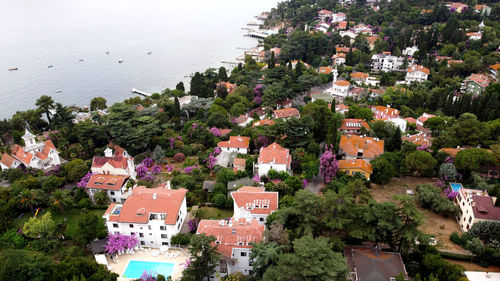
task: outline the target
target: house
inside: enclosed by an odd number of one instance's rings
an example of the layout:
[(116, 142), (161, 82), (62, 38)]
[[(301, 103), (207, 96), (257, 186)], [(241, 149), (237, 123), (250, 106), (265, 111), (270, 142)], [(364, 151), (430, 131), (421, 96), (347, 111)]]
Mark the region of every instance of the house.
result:
[(399, 110), (390, 107), (378, 106), (372, 106), (371, 108), (374, 115), (374, 119), (379, 120), (386, 120), (390, 119), (399, 118)]
[(371, 27), (363, 24), (358, 24), (352, 28), (355, 33), (358, 34), (367, 34), (371, 36), (372, 34), (372, 32)]
[(319, 73), (322, 74), (330, 75), (332, 73), (333, 69), (334, 68), (328, 67), (320, 67), (319, 69)]
[(431, 137), (426, 134), (422, 133), (418, 133), (418, 134), (402, 136), (402, 141), (408, 141), (418, 146), (426, 146), (430, 147), (432, 144), (432, 137)]
[(453, 57), (446, 56), (436, 56), (435, 59), (435, 61), (439, 62), (449, 60), (453, 59), (451, 58)]
[(466, 33), (466, 36), (471, 40), (481, 40), (482, 36), (482, 33), (480, 32), (468, 32), (470, 33)]
[(339, 22), (336, 28), (334, 28), (338, 31), (341, 30), (345, 30), (347, 27), (348, 22), (344, 20), (344, 21)]
[(355, 246), (346, 246), (344, 249), (344, 257), (346, 258), (350, 273), (348, 277), (348, 281), (393, 281), (398, 275), (403, 274), (405, 280), (410, 280), (402, 259), (400, 253), (392, 252), (385, 252), (377, 247)]
[(354, 82), (357, 82), (361, 84), (364, 83), (366, 83), (369, 76), (367, 73), (361, 72), (352, 72), (350, 75), (350, 76)]
[(488, 76), (481, 74), (472, 74), (464, 80), (462, 84), (461, 91), (464, 93), (469, 93), (475, 95), (479, 95), (485, 91), (485, 89), (490, 83)]
[(368, 42), (370, 51), (372, 51), (373, 50), (375, 46), (375, 42), (381, 38), (377, 35), (372, 35), (374, 36), (368, 36), (365, 38), (367, 41)]
[(227, 136), (229, 133), (230, 135), (231, 129), (219, 129), (220, 133), (222, 137)]
[(430, 118), (436, 117), (436, 116), (432, 114), (428, 114), (424, 112), (421, 116), (417, 118), (416, 123), (417, 127), (419, 126), (424, 127), (425, 122)]
[(454, 65), (463, 63), (463, 60), (448, 60), (447, 63), (447, 67), (450, 67)]
[(256, 121), (254, 122), (252, 126), (252, 128), (260, 126), (269, 125), (273, 125), (275, 123), (274, 120), (268, 119), (262, 119), (264, 120)]
[(370, 88), (369, 91), (369, 97), (373, 99), (382, 97), (384, 94), (385, 93), (385, 89), (380, 89)]
[(222, 256), (219, 264), (216, 269), (216, 273), (210, 277), (208, 281), (215, 280), (220, 280), (217, 276), (223, 277), (236, 272), (240, 272), (247, 275), (252, 273), (252, 264), (250, 260), (250, 253), (252, 248), (251, 243), (256, 243), (261, 242), (265, 227), (256, 220), (247, 220), (244, 218), (230, 218), (229, 221), (223, 220), (201, 220), (196, 231), (196, 235), (203, 234), (215, 237), (213, 245), (217, 247), (217, 250)]
[(345, 159), (362, 159), (368, 162), (372, 160), (377, 156), (384, 152), (384, 141), (377, 138), (353, 135), (342, 135), (341, 138), (339, 147), (340, 149), (340, 154), (344, 155)]
[(492, 272), (472, 271), (464, 271), (465, 276), (466, 276), (469, 281), (482, 281), (486, 280), (495, 281), (500, 281), (500, 273), (496, 272)]
[(383, 121), (391, 123), (398, 128), (403, 132), (405, 132), (407, 128), (407, 121), (402, 118), (399, 117), (395, 118), (391, 118)]
[(416, 124), (417, 120), (416, 119), (412, 117), (407, 117), (409, 118), (404, 118), (405, 121), (410, 124)]
[(322, 22), (318, 24), (315, 28), (316, 30), (321, 32), (323, 33), (327, 33), (330, 28), (332, 24), (327, 22)]
[(273, 110), (273, 118), (277, 119), (282, 118), (286, 120), (290, 118), (295, 117), (300, 118), (300, 114), (298, 110), (295, 108), (284, 108), (286, 109), (281, 109)]
[(345, 21), (346, 19), (347, 18), (345, 13), (339, 12), (340, 13), (335, 13), (331, 15), (331, 22), (335, 23)]
[(338, 53), (332, 56), (333, 63), (337, 65), (344, 64), (345, 64), (346, 60), (346, 54), (344, 53)]
[(490, 68), (490, 75), (493, 79), (497, 79), (500, 67), (500, 63), (496, 63), (498, 64), (491, 65)]
[(251, 124), (254, 119), (246, 115), (241, 115), (238, 117), (233, 119), (233, 123), (234, 123), (241, 127), (245, 127), (249, 124)]
[(277, 109), (290, 108), (293, 106), (293, 100), (289, 99), (285, 99), (287, 100), (283, 100), (276, 103), (277, 105)]
[(320, 10), (318, 13), (318, 17), (319, 17), (321, 21), (327, 21), (328, 17), (330, 19), (332, 19), (332, 14), (334, 14), (330, 11), (325, 9), (324, 10)]
[(186, 198), (187, 189), (182, 188), (174, 190), (162, 186), (154, 188), (148, 188), (141, 186), (134, 189), (131, 194), (123, 204), (119, 203), (112, 203), (103, 215), (109, 233), (119, 233), (125, 235), (136, 235), (141, 246), (159, 248), (164, 245), (170, 246), (170, 241), (171, 237), (179, 233), (187, 215)]
[(345, 37), (346, 36), (350, 38), (352, 40), (354, 40), (357, 36), (358, 34), (355, 32), (351, 30), (347, 30), (345, 31), (340, 31), (339, 33), (341, 37)]
[(479, 190), (460, 188), (456, 197), (455, 198), (455, 204), (459, 206), (460, 210), (457, 220), (462, 231), (465, 232), (469, 230), (474, 224), (480, 221), (493, 221), (500, 222), (500, 207), (495, 206), (496, 197), (490, 197), (486, 192)]
[(86, 190), (88, 194), (92, 201), (94, 201), (94, 196), (97, 192), (104, 191), (106, 192), (109, 199), (113, 202), (123, 203), (127, 198), (130, 194), (126, 187), (126, 183), (130, 176), (121, 175), (99, 174), (93, 174), (90, 178), (86, 186)]
[(461, 3), (454, 2), (445, 6), (448, 6), (450, 11), (453, 12), (461, 13), (467, 10), (468, 9), (468, 5)]
[(346, 134), (354, 134), (358, 135), (361, 134), (361, 129), (364, 128), (367, 130), (371, 130), (367, 122), (361, 119), (343, 119), (341, 125), (339, 129), (342, 132)]
[[(181, 109), (192, 102), (198, 99), (198, 96), (195, 96), (189, 95), (187, 96), (183, 96), (178, 98), (180, 106)], [(168, 98), (172, 101), (176, 100), (175, 99), (174, 97), (170, 97), (172, 98)]]
[[(349, 110), (349, 106), (347, 106), (344, 104), (336, 104), (335, 107), (335, 112), (344, 114)], [(331, 109), (331, 104), (329, 104), (329, 109)]]
[(272, 169), (279, 172), (286, 172), (291, 173), (291, 167), (292, 157), (289, 150), (280, 146), (280, 145), (275, 142), (268, 146), (260, 149), (257, 165), (258, 171), (259, 176), (264, 176)]
[(353, 175), (357, 173), (359, 173), (363, 175), (367, 180), (370, 180), (370, 177), (373, 172), (371, 164), (361, 159), (351, 159), (347, 160), (339, 160), (339, 165), (338, 170), (347, 174), (348, 175)]
[(234, 211), (233, 218), (237, 219), (242, 218), (249, 220), (257, 220), (261, 225), (265, 225), (267, 217), (278, 209), (278, 192), (273, 192), (265, 191), (265, 187), (259, 187), (245, 186), (231, 193), (234, 204)]
[(247, 154), (248, 152), (249, 145), (250, 141), (250, 137), (234, 136), (230, 136), (229, 140), (227, 141), (222, 141), (217, 144), (217, 145), (221, 150), (221, 152), (232, 153), (236, 153)]
[(351, 83), (349, 81), (345, 80), (336, 80), (338, 81), (334, 81), (333, 84), (332, 88), (330, 89), (331, 94), (337, 96), (345, 97), (348, 95), (348, 91), (350, 87)]
[(233, 161), (233, 169), (235, 172), (240, 171), (245, 171), (246, 165), (246, 159), (242, 158), (234, 158)]
[(95, 155), (92, 161), (91, 172), (95, 174), (99, 174), (120, 175), (127, 176), (133, 179), (137, 178), (136, 177), (136, 173), (134, 161), (134, 158), (130, 156), (126, 150), (116, 144), (110, 143), (107, 148), (104, 152), (104, 157), (96, 157)]
[(251, 116), (256, 117), (256, 116), (261, 120), (265, 118), (266, 117), (266, 113), (263, 108), (259, 107), (258, 108), (251, 110), (248, 115)]
[(479, 14), (489, 16), (491, 12), (491, 7), (488, 6), (483, 4), (478, 4), (473, 7), (473, 11), (476, 13), (481, 13)]
[(421, 83), (427, 80), (430, 73), (430, 70), (426, 67), (419, 65), (413, 65), (415, 66), (410, 66), (407, 70), (407, 75), (406, 73), (405, 80), (407, 84), (409, 84), (413, 82), (417, 82)]
[(437, 152), (443, 152), (448, 154), (453, 157), (455, 157), (458, 152), (465, 149), (465, 148), (458, 146), (455, 148), (442, 148)]
[(410, 56), (412, 57), (418, 50), (419, 52), (419, 50), (417, 46), (411, 46), (413, 47), (408, 47), (403, 50), (402, 54), (406, 56)]
[(26, 129), (24, 134), (21, 138), (23, 139), (25, 146), (15, 145), (11, 147), (10, 154), (4, 153), (0, 161), (0, 170), (12, 168), (17, 168), (21, 166), (28, 168), (43, 170), (47, 171), (61, 164), (61, 160), (59, 156), (59, 153), (50, 139), (42, 142), (38, 142), (33, 134)]
[(388, 52), (384, 52), (380, 54), (374, 54), (371, 59), (372, 61), (371, 67), (373, 72), (381, 72), (400, 71), (404, 63), (404, 59), (403, 57), (393, 56)]

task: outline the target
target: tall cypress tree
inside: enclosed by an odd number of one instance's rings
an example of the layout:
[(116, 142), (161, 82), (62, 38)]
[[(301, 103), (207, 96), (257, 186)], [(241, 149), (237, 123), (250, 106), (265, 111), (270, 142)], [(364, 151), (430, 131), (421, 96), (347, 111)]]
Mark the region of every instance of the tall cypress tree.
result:
[(203, 81), (202, 74), (201, 74), (198, 72), (196, 72), (192, 78), (191, 80), (190, 89), (191, 95), (202, 97), (202, 85)]
[(174, 116), (180, 118), (181, 114), (181, 112), (180, 103), (178, 97), (176, 96), (174, 100), (174, 113), (173, 111)]
[(274, 51), (272, 52), (271, 53), (269, 63), (268, 68), (270, 68), (270, 69), (275, 67), (275, 55)]

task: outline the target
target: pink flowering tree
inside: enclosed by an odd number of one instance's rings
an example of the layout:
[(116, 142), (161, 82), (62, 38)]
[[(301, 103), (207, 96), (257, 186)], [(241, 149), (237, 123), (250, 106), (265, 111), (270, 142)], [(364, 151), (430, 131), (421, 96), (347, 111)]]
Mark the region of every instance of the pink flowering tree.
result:
[(143, 165), (147, 168), (151, 168), (153, 166), (154, 162), (151, 158), (146, 158), (140, 163)]
[(255, 174), (253, 178), (252, 178), (254, 182), (259, 183), (261, 182), (260, 176), (257, 174)]
[(162, 167), (159, 165), (155, 164), (151, 169), (151, 173), (155, 174), (159, 174), (162, 170)]
[(167, 164), (165, 167), (166, 171), (169, 173), (173, 171), (174, 167), (175, 166)]
[(156, 279), (157, 273), (151, 271), (149, 272), (145, 270), (144, 270), (139, 280), (142, 281), (156, 281)]
[(264, 90), (264, 85), (260, 84), (258, 84), (254, 89), (254, 97), (253, 101), (257, 104), (260, 105), (262, 101), (262, 97)]
[(443, 192), (447, 197), (450, 200), (454, 200), (455, 198), (458, 194), (458, 192), (456, 191), (454, 191), (450, 188), (446, 188)]
[(209, 153), (208, 157), (204, 160), (211, 173), (212, 171), (212, 170), (215, 166), (217, 162), (217, 155), (220, 154), (221, 150), (219, 147), (216, 147), (214, 150), (214, 152)]
[(328, 147), (327, 145), (325, 152), (322, 155), (320, 159), (320, 170), (321, 174), (324, 178), (325, 183), (329, 183), (335, 176), (339, 166), (339, 164), (337, 160), (335, 155), (332, 150), (332, 146)]
[(135, 235), (129, 236), (118, 233), (119, 234), (109, 234), (107, 238), (107, 242), (105, 246), (104, 247), (107, 253), (109, 254), (113, 254), (125, 251), (129, 249), (133, 249), (138, 243), (138, 240)]
[(184, 172), (188, 174), (190, 174), (193, 170), (197, 168), (197, 166), (189, 166), (185, 168), (184, 167)]
[(183, 269), (186, 269), (190, 266), (191, 262), (191, 260), (187, 258), (186, 258), (184, 263), (179, 264), (185, 268)]
[(216, 137), (220, 137), (221, 135), (220, 129), (216, 128), (217, 127), (213, 127), (209, 129), (209, 132), (215, 136)]
[(92, 175), (94, 175), (93, 173), (89, 172), (80, 180), (80, 181), (77, 185), (77, 187), (81, 188), (85, 188), (87, 185)]

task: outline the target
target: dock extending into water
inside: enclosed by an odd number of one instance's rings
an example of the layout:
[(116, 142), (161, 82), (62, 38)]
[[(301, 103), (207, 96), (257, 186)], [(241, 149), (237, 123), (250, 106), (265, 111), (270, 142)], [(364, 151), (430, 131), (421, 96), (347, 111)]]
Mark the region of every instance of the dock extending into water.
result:
[(131, 91), (132, 93), (141, 95), (147, 97), (151, 97), (151, 94), (141, 91), (140, 91), (135, 88), (131, 89)]

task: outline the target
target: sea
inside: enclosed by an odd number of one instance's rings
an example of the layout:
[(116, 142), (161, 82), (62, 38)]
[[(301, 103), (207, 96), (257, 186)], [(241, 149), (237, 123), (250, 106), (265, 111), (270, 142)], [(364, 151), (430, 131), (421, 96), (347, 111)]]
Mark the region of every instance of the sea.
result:
[[(255, 38), (245, 37), (247, 23), (258, 22), (255, 16), (276, 6), (277, 0), (43, 0), (0, 0), (0, 118), (8, 118), (17, 111), (35, 108), (35, 101), (42, 95), (49, 95), (57, 102), (67, 105), (87, 106), (93, 97), (102, 96), (108, 101), (108, 105), (132, 97), (131, 89), (135, 88), (148, 93), (160, 92), (166, 88), (173, 88), (182, 80), (189, 89), (189, 74), (212, 67), (216, 68), (223, 66), (222, 61), (235, 62), (245, 49), (256, 46), (258, 42)], [(12, 67), (19, 70), (9, 71)]]

